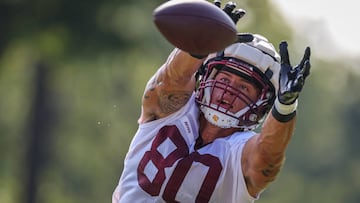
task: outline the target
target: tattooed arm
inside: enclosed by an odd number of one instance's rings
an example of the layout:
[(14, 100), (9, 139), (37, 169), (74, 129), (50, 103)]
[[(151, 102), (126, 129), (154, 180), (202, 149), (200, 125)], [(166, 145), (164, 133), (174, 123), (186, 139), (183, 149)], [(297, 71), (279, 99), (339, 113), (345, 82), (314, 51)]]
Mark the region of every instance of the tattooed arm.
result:
[(178, 49), (175, 49), (170, 55), (166, 61), (149, 81), (146, 86), (142, 102), (142, 111), (138, 123), (144, 123), (165, 117), (178, 110), (185, 105), (189, 98), (190, 98), (195, 87), (195, 79), (194, 75), (203, 61), (190, 56), (189, 54)]
[(263, 127), (260, 133), (254, 136), (246, 143), (242, 153), (242, 169), (249, 193), (255, 197), (263, 190), (264, 190), (269, 183), (275, 180), (285, 160), (285, 152), (293, 133), (296, 120), (296, 118), (292, 118), (290, 121), (284, 122), (280, 122), (270, 113), (264, 122)]

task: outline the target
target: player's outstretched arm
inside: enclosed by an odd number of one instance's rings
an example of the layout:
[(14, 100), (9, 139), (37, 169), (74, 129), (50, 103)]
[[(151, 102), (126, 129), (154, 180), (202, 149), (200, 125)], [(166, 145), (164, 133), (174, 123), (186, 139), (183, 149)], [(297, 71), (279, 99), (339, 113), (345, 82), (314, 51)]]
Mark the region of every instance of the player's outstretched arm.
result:
[(304, 56), (301, 62), (294, 69), (290, 64), (286, 41), (280, 44), (281, 65), (278, 94), (272, 111), (266, 119), (260, 133), (250, 139), (245, 146), (242, 157), (242, 167), (248, 190), (251, 195), (255, 196), (267, 186), (267, 184), (275, 179), (285, 159), (285, 152), (294, 130), (297, 104), (297, 100), (305, 82), (305, 78), (309, 75), (310, 69), (310, 47), (306, 48)]
[(146, 86), (142, 100), (142, 111), (138, 123), (144, 123), (162, 118), (178, 110), (185, 105), (189, 98), (190, 98), (195, 87), (195, 79), (194, 75), (202, 63), (204, 59), (198, 59), (191, 56), (188, 53), (176, 48), (170, 55), (167, 60), (158, 70), (148, 82)]
[[(190, 98), (195, 87), (195, 79), (194, 75), (205, 59), (207, 55), (199, 55), (195, 53), (188, 53), (176, 48), (170, 55), (168, 59), (148, 82), (146, 86), (142, 101), (142, 110), (141, 115), (138, 121), (140, 123), (144, 123), (165, 117), (178, 110), (185, 105), (189, 98)], [(241, 9), (236, 9), (236, 4), (232, 2), (228, 2), (222, 10), (232, 19), (235, 24), (245, 15), (245, 11)], [(215, 0), (214, 4), (221, 8), (221, 1)]]

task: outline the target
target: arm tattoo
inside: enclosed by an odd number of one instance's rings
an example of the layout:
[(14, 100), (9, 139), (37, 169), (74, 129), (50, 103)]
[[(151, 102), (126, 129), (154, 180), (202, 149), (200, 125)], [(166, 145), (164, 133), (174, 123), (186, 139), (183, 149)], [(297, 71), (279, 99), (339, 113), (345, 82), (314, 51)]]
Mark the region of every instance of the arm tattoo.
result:
[(162, 113), (166, 114), (171, 113), (176, 111), (186, 104), (191, 95), (192, 94), (186, 91), (172, 91), (170, 92), (166, 91), (162, 91), (160, 95), (160, 106)]
[(269, 164), (267, 168), (262, 169), (262, 174), (266, 177), (270, 179), (268, 181), (270, 182), (274, 180), (280, 170), (281, 166), (282, 165), (278, 166), (275, 166), (271, 164)]
[[(145, 98), (143, 99), (150, 99), (150, 95), (145, 91), (145, 93), (143, 97)], [(156, 89), (154, 88), (150, 88), (149, 91), (152, 92)]]

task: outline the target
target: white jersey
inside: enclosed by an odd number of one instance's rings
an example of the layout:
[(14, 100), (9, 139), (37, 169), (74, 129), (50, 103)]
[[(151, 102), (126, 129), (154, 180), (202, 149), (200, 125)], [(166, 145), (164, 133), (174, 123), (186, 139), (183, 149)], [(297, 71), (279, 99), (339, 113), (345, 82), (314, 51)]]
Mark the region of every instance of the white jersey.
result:
[(239, 132), (224, 138), (218, 138), (213, 142), (198, 149), (195, 148), (196, 141), (199, 127), (198, 118), (199, 112), (193, 96), (189, 101), (182, 109), (168, 117), (139, 125), (139, 129), (133, 139), (125, 159), (123, 172), (118, 185), (113, 193), (112, 203), (153, 203), (168, 202), (197, 203), (210, 202), (217, 203), (221, 202), (226, 203), (251, 203), (256, 200), (248, 193), (242, 172), (241, 165), (241, 156), (243, 147), (245, 143), (250, 137), (254, 135), (254, 132)]

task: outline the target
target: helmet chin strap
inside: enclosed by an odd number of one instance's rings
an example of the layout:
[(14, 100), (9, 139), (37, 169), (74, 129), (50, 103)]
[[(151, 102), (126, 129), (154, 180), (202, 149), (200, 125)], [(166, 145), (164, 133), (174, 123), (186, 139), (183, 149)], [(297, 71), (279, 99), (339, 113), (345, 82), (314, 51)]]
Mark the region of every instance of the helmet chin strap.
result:
[(202, 105), (200, 108), (203, 113), (206, 120), (212, 124), (216, 126), (221, 128), (225, 128), (238, 127), (238, 120), (230, 116), (213, 109)]
[[(211, 104), (210, 107), (202, 105), (201, 104), (200, 108), (203, 113), (206, 120), (212, 124), (218, 127), (223, 128), (240, 128), (245, 130), (254, 129), (257, 125), (257, 124), (250, 126), (243, 126), (239, 125), (239, 121), (238, 119), (226, 114), (221, 112), (226, 110), (214, 104)], [(241, 110), (242, 111), (237, 112), (236, 116), (239, 117), (243, 116), (249, 109), (249, 107), (247, 107)]]

